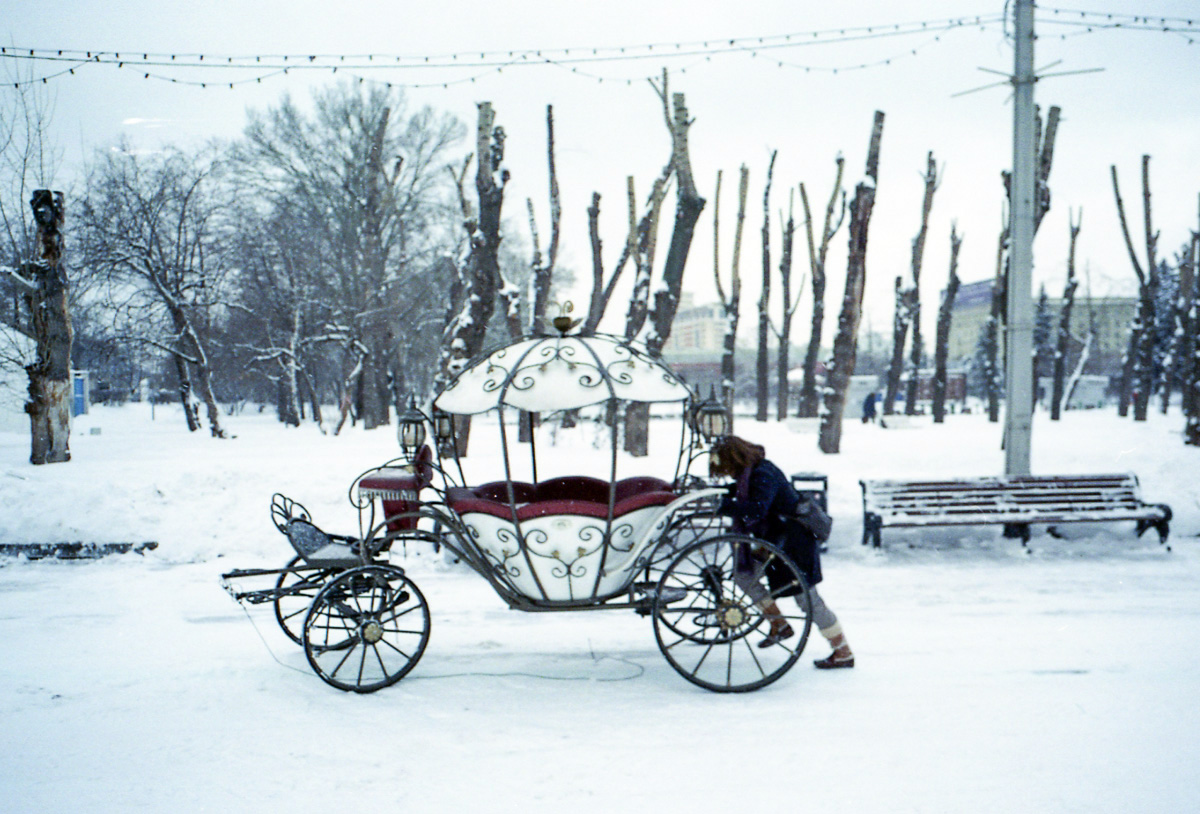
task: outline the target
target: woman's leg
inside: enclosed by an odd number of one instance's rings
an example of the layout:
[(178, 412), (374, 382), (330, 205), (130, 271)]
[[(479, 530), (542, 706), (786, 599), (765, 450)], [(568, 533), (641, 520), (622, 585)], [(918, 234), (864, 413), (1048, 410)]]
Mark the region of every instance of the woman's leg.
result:
[(791, 636), (795, 633), (784, 617), (776, 602), (770, 597), (770, 593), (762, 583), (765, 571), (765, 564), (751, 558), (749, 562), (735, 564), (733, 575), (734, 581), (754, 604), (763, 611), (770, 621), (769, 635), (759, 646), (768, 646)]
[(812, 602), (812, 618), (820, 633), (828, 640), (834, 651), (827, 657), (814, 662), (819, 669), (854, 667), (854, 656), (835, 613), (827, 606), (814, 586), (808, 589)]

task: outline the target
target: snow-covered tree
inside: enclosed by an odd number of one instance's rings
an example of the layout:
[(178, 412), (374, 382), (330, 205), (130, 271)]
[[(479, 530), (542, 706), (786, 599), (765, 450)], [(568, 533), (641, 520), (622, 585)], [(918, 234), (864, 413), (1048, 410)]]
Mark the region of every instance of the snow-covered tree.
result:
[(828, 371), (824, 403), (819, 432), (818, 445), (822, 452), (833, 454), (840, 452), (840, 440), (846, 393), (855, 365), (858, 330), (862, 313), (862, 302), (866, 272), (866, 253), (869, 224), (874, 204), (878, 177), (878, 168), (884, 117), (883, 111), (876, 110), (868, 149), (864, 177), (856, 186), (850, 209), (849, 243), (846, 282), (833, 349), (833, 359)]
[(837, 168), (833, 189), (827, 204), (819, 245), (814, 239), (813, 222), (804, 182), (799, 185), (804, 214), (809, 258), (813, 307), (808, 344), (805, 357), (801, 390), (797, 415), (801, 417), (816, 417), (819, 411), (820, 399), (816, 384), (817, 366), (824, 323), (824, 299), (826, 287), (826, 260), (830, 242), (842, 224), (847, 210), (846, 194), (842, 187), (844, 159), (840, 153), (835, 160)]
[[(448, 213), (453, 210), (453, 191), (445, 169), (449, 151), (462, 137), (463, 127), (456, 118), (425, 108), (410, 113), (400, 90), (340, 84), (314, 92), (312, 114), (305, 113), (286, 95), (277, 107), (252, 112), (242, 141), (236, 147), (239, 187), (261, 197), (261, 210), (287, 214), (269, 215), (266, 223), (285, 217), (303, 231), (306, 255), (299, 256), (300, 245), (293, 242), (293, 253), (305, 263), (301, 273), (311, 276), (316, 296), (301, 331), (315, 343), (321, 337), (343, 348), (343, 368), (334, 378), (341, 383), (342, 422), (353, 409), (369, 428), (387, 424), (399, 377), (398, 353), (430, 333), (432, 315), (441, 309), (427, 293), (427, 272), (438, 267), (454, 241)], [(412, 318), (411, 304), (424, 303), (420, 318)], [(296, 286), (294, 293), (307, 298), (308, 287)], [(432, 370), (436, 360), (427, 359), (424, 366)]]
[(199, 418), (193, 408), (193, 390), (205, 406), (212, 436), (225, 438), (215, 394), (209, 344), (213, 320), (219, 316), (230, 274), (232, 255), (223, 236), (229, 233), (218, 221), (231, 207), (227, 188), (220, 183), (221, 166), (212, 154), (192, 156), (173, 149), (151, 156), (140, 156), (128, 149), (104, 152), (89, 177), (87, 197), (80, 206), (80, 238), (85, 262), (108, 280), (110, 301), (126, 336), (167, 353), (175, 366), (179, 384), (179, 395), (190, 430), (199, 429)]

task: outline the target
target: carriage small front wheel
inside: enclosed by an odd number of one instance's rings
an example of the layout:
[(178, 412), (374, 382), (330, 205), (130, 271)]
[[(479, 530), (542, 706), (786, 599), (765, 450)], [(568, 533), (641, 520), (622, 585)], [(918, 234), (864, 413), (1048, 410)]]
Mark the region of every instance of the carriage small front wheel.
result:
[(273, 606), (277, 622), (285, 634), (297, 644), (303, 646), (303, 623), (312, 601), (331, 576), (337, 573), (337, 569), (307, 567), (303, 556), (297, 555), (288, 562), (275, 583)]
[(430, 632), (430, 612), (425, 598), (401, 568), (381, 563), (351, 569), (330, 580), (314, 599), (303, 626), (303, 637), (306, 656), (313, 669), (325, 682), (338, 689), (362, 693), (374, 692), (400, 680), (417, 664), (427, 646)]
[[(781, 678), (799, 659), (811, 629), (811, 598), (798, 567), (780, 548), (749, 536), (726, 534), (693, 543), (680, 552), (667, 567), (657, 587), (653, 618), (656, 640), (667, 661), (684, 679), (714, 692), (744, 692), (759, 689)], [(793, 636), (760, 648), (770, 629), (770, 618), (763, 609), (772, 600), (793, 630)]]

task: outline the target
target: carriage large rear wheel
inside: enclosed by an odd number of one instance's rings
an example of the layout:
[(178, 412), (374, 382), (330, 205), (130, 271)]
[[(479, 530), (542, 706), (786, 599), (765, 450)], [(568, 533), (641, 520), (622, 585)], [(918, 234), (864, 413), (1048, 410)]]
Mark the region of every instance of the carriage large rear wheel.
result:
[(304, 645), (307, 658), (314, 671), (327, 683), (340, 690), (369, 693), (393, 684), (405, 676), (421, 658), (429, 639), (430, 615), (427, 601), (402, 569), (390, 565), (374, 564), (348, 570), (330, 580), (314, 599), (303, 626)]
[[(811, 629), (811, 598), (797, 565), (778, 547), (745, 535), (725, 534), (690, 544), (671, 561), (659, 582), (653, 620), (656, 639), (667, 662), (688, 681), (715, 692), (744, 692), (759, 689), (779, 679), (796, 663), (804, 648)], [(763, 608), (772, 599), (795, 633), (790, 637), (760, 648), (769, 631), (770, 620)], [(746, 576), (753, 573), (764, 575), (757, 581)], [(748, 582), (761, 585), (760, 591), (749, 587)]]

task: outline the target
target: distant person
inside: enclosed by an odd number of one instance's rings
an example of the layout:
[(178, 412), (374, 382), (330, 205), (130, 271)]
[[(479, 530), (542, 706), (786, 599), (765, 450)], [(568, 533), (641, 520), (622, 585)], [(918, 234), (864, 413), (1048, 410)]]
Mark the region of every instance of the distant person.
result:
[(878, 395), (874, 390), (866, 395), (862, 403), (862, 423), (874, 422), (876, 420)]
[[(728, 436), (715, 443), (710, 455), (710, 474), (735, 478), (735, 484), (722, 502), (721, 512), (733, 518), (734, 531), (759, 537), (780, 547), (796, 564), (808, 583), (812, 606), (812, 621), (834, 650), (829, 656), (813, 662), (818, 669), (853, 668), (854, 657), (837, 617), (823, 601), (815, 586), (822, 578), (818, 534), (828, 537), (828, 516), (812, 501), (803, 501), (778, 467), (766, 459), (763, 447), (736, 436)], [(795, 634), (774, 600), (762, 585), (763, 570), (752, 562), (735, 564), (734, 580), (753, 599), (770, 620), (769, 635), (757, 646), (770, 647)], [(769, 583), (776, 582), (768, 569), (765, 574)], [(786, 585), (771, 585), (775, 592)], [(786, 595), (785, 590), (776, 595)]]

